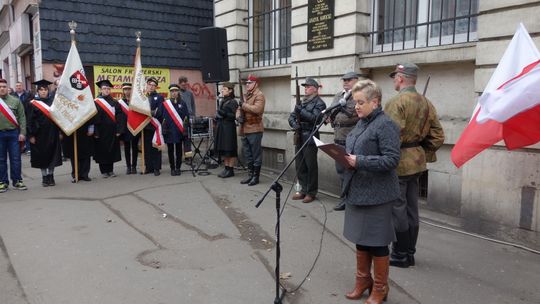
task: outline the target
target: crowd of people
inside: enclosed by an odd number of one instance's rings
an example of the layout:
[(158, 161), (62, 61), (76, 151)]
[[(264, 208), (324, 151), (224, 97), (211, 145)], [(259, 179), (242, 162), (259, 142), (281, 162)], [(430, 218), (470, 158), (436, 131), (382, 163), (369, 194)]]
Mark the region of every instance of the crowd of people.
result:
[[(316, 199), (318, 191), (318, 149), (312, 137), (319, 138), (318, 125), (325, 122), (334, 128), (334, 144), (345, 151), (345, 162), (336, 160), (335, 166), (342, 189), (340, 202), (333, 209), (337, 211), (345, 211), (344, 237), (356, 245), (356, 281), (354, 289), (345, 295), (349, 299), (358, 299), (369, 290), (368, 304), (383, 302), (388, 294), (389, 266), (406, 268), (415, 265), (416, 244), (419, 228), (418, 207), (419, 175), (426, 170), (426, 163), (435, 161), (435, 151), (444, 143), (444, 133), (433, 104), (415, 88), (419, 68), (413, 63), (398, 64), (390, 75), (397, 94), (382, 105), (382, 93), (378, 84), (354, 72), (345, 73), (341, 78), (343, 89), (336, 94), (329, 109), (319, 95), (319, 82), (308, 77), (303, 84), (305, 97), (297, 102), (288, 119), (289, 125), (300, 137), (295, 143), (297, 155), (296, 166), (299, 188), (292, 198), (309, 204)], [(99, 93), (96, 99), (97, 114), (77, 130), (77, 163), (74, 159), (73, 135), (67, 136), (43, 113), (40, 104), (51, 105), (54, 97), (49, 90), (50, 82), (45, 80), (36, 81), (36, 95), (29, 97), (18, 82), (12, 96), (8, 94), (7, 81), (0, 79), (0, 183), (0, 192), (6, 192), (9, 186), (7, 164), (8, 155), (10, 160), (10, 174), (14, 189), (26, 190), (21, 175), (21, 147), (29, 150), (31, 167), (40, 169), (43, 177), (42, 186), (55, 186), (54, 168), (62, 164), (62, 153), (71, 160), (73, 182), (90, 181), (89, 173), (92, 157), (98, 165), (103, 178), (115, 178), (114, 163), (121, 160), (121, 143), (123, 143), (127, 174), (137, 174), (137, 158), (141, 133), (144, 138), (144, 152), (145, 170), (140, 173), (159, 175), (162, 163), (160, 150), (152, 146), (154, 128), (149, 124), (136, 136), (128, 130), (127, 117), (131, 85), (124, 82), (122, 99), (116, 101), (110, 94), (112, 85), (108, 80), (98, 81)], [(266, 98), (259, 88), (259, 79), (250, 74), (245, 82), (246, 94), (240, 94), (237, 101), (234, 84), (228, 82), (222, 83), (216, 113), (215, 152), (223, 162), (224, 168), (217, 177), (228, 178), (233, 176), (238, 156), (237, 136), (241, 137), (242, 153), (247, 163), (248, 175), (239, 182), (249, 186), (258, 185), (262, 163), (263, 116)], [(184, 151), (191, 149), (189, 122), (196, 115), (193, 94), (187, 90), (187, 78), (181, 76), (179, 83), (169, 85), (169, 98), (165, 99), (155, 91), (159, 82), (151, 77), (147, 79), (146, 88), (152, 115), (161, 122), (164, 140), (167, 146), (171, 176), (180, 175)], [(78, 181), (74, 170), (78, 162)]]

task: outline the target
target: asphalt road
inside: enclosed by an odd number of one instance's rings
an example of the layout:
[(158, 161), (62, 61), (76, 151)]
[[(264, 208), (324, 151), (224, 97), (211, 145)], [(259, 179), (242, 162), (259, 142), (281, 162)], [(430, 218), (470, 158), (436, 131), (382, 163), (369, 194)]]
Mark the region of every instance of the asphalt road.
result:
[[(270, 185), (272, 176), (263, 177), (260, 185), (249, 187), (238, 183), (245, 173), (238, 172), (234, 178), (222, 179), (215, 177), (221, 169), (211, 170), (211, 175), (193, 177), (188, 171), (177, 177), (170, 176), (166, 169), (160, 177), (123, 175), (124, 167), (117, 163), (118, 177), (106, 179), (99, 177), (96, 164), (92, 164), (92, 182), (69, 183), (68, 163), (56, 170), (57, 187), (41, 188), (39, 170), (27, 167), (28, 157), (24, 156), (24, 178), (30, 190), (22, 191), (11, 190), (0, 195), (0, 304), (121, 303), (139, 304), (186, 303), (273, 303), (275, 294), (274, 274), (275, 258), (275, 195), (271, 193), (259, 209), (253, 206)], [(391, 268), (390, 303), (540, 303), (540, 255), (428, 225), (422, 225), (417, 256), (417, 266), (409, 269)], [(317, 257), (322, 241), (322, 250), (311, 273), (297, 291), (287, 294), (283, 303), (353, 303), (342, 296), (354, 285), (354, 246), (342, 237), (343, 213), (331, 211), (337, 199), (320, 194), (320, 199), (310, 204), (287, 201), (281, 220), (282, 244), (281, 272), (291, 276), (281, 282), (290, 290), (295, 289), (307, 274)], [(284, 183), (283, 202), (291, 185)]]

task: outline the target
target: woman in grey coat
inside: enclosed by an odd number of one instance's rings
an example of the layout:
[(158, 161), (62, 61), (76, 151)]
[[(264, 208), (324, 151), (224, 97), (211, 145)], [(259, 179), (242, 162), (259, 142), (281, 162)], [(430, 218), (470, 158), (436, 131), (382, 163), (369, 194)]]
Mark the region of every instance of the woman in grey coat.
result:
[[(396, 170), (400, 157), (400, 136), (398, 126), (388, 117), (383, 112), (381, 106), (381, 90), (371, 79), (357, 82), (352, 90), (352, 96), (356, 103), (355, 109), (360, 119), (356, 126), (348, 135), (346, 141), (347, 161), (349, 168), (344, 174), (343, 190), (344, 202), (346, 202), (344, 228), (344, 235), (347, 239), (356, 244), (357, 252), (357, 268), (355, 289), (345, 296), (349, 299), (359, 299), (367, 289), (370, 293), (367, 304), (381, 303), (386, 300), (388, 291), (389, 253), (388, 245), (395, 239), (394, 229), (392, 223), (392, 205), (399, 195), (399, 184)], [(373, 262), (373, 279), (371, 275), (371, 266)]]

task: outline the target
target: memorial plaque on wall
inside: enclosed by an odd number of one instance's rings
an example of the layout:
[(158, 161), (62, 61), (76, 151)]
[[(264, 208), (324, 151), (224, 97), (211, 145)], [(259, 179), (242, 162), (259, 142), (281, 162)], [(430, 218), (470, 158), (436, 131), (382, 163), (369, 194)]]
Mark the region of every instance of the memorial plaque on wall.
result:
[(308, 0), (308, 31), (307, 35), (308, 39), (308, 51), (312, 51), (333, 48), (334, 30), (334, 0)]

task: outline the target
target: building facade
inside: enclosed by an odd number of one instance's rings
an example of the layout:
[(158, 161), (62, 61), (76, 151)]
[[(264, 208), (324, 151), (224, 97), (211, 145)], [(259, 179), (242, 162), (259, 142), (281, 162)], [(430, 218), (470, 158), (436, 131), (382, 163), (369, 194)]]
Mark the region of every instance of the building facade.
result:
[[(535, 41), (539, 46), (540, 20), (536, 17), (540, 12), (540, 1), (487, 0), (360, 0), (354, 1), (317, 0), (215, 0), (215, 25), (227, 29), (230, 73), (232, 80), (252, 74), (262, 77), (261, 88), (267, 99), (265, 119), (264, 152), (264, 165), (271, 170), (280, 170), (294, 154), (292, 134), (286, 120), (294, 104), (296, 69), (300, 78), (313, 77), (322, 84), (321, 94), (328, 106), (334, 94), (341, 90), (340, 76), (349, 71), (366, 74), (383, 87), (383, 103), (395, 94), (389, 74), (398, 62), (414, 62), (421, 67), (417, 88), (423, 90), (429, 77), (429, 85), (426, 95), (435, 105), (446, 135), (445, 143), (438, 153), (438, 161), (429, 165), (429, 170), (422, 180), (423, 194), (426, 198), (425, 207), (463, 218), (467, 222), (472, 223), (484, 220), (513, 228), (540, 231), (540, 144), (514, 151), (507, 151), (501, 143), (485, 151), (458, 169), (450, 162), (450, 152), (469, 120), (477, 101), (520, 22), (524, 24)], [(323, 153), (319, 153), (319, 180), (321, 189), (337, 194), (339, 185), (332, 160)], [(330, 126), (323, 126), (321, 138), (326, 143), (334, 139)]]
[(168, 84), (177, 82), (179, 76), (186, 76), (196, 99), (198, 115), (213, 115), (215, 111), (215, 85), (203, 83), (200, 71), (200, 57), (199, 28), (213, 25), (213, 3), (209, 0), (202, 1), (172, 0), (153, 1), (149, 0), (126, 1), (114, 0), (109, 1), (85, 0), (3, 0), (0, 10), (0, 44), (1, 76), (7, 79), (12, 88), (17, 81), (22, 81), (29, 90), (32, 82), (43, 78), (52, 81), (60, 78), (70, 46), (69, 21), (77, 21), (77, 45), (88, 80), (92, 82), (109, 79), (115, 87), (111, 94), (118, 96), (121, 92), (121, 83), (131, 81), (136, 42), (135, 31), (141, 31), (142, 64), (146, 74), (156, 77), (160, 82), (158, 93), (168, 94)]

